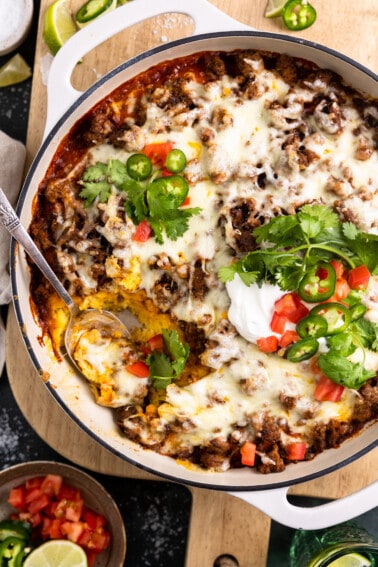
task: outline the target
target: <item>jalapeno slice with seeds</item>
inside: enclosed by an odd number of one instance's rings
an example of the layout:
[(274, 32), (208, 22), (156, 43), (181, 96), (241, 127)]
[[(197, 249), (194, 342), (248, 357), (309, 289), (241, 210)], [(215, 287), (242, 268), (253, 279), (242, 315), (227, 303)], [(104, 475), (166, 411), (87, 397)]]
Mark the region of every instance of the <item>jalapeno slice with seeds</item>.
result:
[(303, 361), (308, 359), (315, 355), (318, 350), (319, 346), (317, 339), (313, 337), (310, 337), (301, 339), (290, 346), (288, 348), (286, 351), (286, 358), (290, 361), (295, 363)]
[(294, 31), (303, 30), (311, 26), (315, 22), (317, 15), (315, 8), (306, 0), (288, 0), (284, 6), (282, 14), (283, 20), (287, 28)]
[(185, 178), (179, 175), (171, 175), (173, 176), (162, 177), (155, 180), (150, 184), (147, 190), (147, 201), (149, 201), (149, 196), (153, 196), (155, 200), (162, 196), (167, 203), (167, 197), (170, 203), (170, 208), (174, 209), (180, 206), (188, 195), (189, 190), (189, 186)]
[(182, 172), (186, 165), (186, 157), (183, 151), (179, 149), (175, 148), (170, 151), (167, 156), (165, 164), (166, 168), (172, 173), (178, 173)]
[(101, 14), (108, 10), (113, 4), (113, 0), (88, 0), (78, 11), (75, 16), (78, 23), (83, 24), (87, 23)]
[(351, 307), (350, 306), (350, 310), (351, 320), (355, 321), (361, 318), (366, 313), (367, 309), (365, 305), (361, 303), (362, 304), (356, 304)]
[(327, 334), (328, 326), (326, 319), (323, 317), (315, 314), (311, 314), (306, 317), (300, 320), (296, 326), (296, 330), (298, 334), (301, 338), (313, 337), (316, 338), (323, 337)]
[(150, 158), (143, 154), (138, 153), (130, 156), (126, 163), (126, 167), (128, 175), (133, 179), (141, 181), (147, 179), (151, 175), (153, 167)]
[(310, 311), (310, 315), (317, 315), (323, 317), (326, 321), (328, 326), (327, 335), (332, 335), (344, 331), (348, 326), (351, 321), (351, 314), (348, 308), (340, 303), (334, 302), (329, 302), (331, 303), (320, 304), (316, 306)]
[(298, 291), (301, 298), (305, 301), (315, 303), (327, 300), (333, 295), (336, 285), (336, 272), (334, 267), (329, 263), (322, 262), (309, 269), (300, 281)]

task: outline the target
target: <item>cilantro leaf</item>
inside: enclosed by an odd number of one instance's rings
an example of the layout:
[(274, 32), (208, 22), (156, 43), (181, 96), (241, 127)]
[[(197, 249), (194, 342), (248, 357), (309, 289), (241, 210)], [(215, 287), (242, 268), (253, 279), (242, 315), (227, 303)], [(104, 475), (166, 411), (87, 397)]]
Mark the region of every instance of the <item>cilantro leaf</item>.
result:
[(147, 359), (147, 363), (150, 367), (150, 377), (155, 388), (162, 389), (169, 385), (173, 379), (177, 378), (182, 374), (189, 356), (190, 350), (188, 345), (181, 342), (178, 334), (176, 330), (169, 331), (166, 329), (162, 330), (165, 348), (165, 352), (154, 351)]
[(357, 390), (369, 379), (375, 376), (375, 372), (367, 369), (361, 364), (352, 362), (346, 358), (341, 356), (338, 352), (331, 350), (318, 356), (318, 364), (323, 373), (332, 380), (338, 384)]
[(266, 281), (278, 285), (283, 290), (295, 290), (306, 272), (313, 266), (322, 261), (327, 262), (336, 258), (349, 268), (365, 264), (372, 274), (378, 274), (378, 236), (362, 232), (352, 223), (343, 223), (335, 212), (323, 204), (305, 205), (294, 215), (273, 217), (268, 223), (253, 230), (253, 235), (260, 248), (248, 253), (232, 264), (230, 269), (220, 268), (219, 277), (222, 282), (231, 281), (237, 272), (246, 284)]
[(358, 335), (360, 343), (365, 347), (376, 352), (378, 351), (378, 325), (366, 319), (361, 317), (361, 318), (353, 322), (351, 326), (355, 333)]

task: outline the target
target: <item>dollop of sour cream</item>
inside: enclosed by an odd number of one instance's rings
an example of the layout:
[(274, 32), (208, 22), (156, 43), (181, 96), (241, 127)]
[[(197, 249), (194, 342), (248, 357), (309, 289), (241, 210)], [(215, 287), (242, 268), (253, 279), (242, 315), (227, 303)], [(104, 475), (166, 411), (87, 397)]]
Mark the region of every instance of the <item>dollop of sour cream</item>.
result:
[(273, 315), (275, 302), (285, 294), (278, 286), (267, 283), (245, 285), (237, 273), (231, 282), (227, 282), (226, 287), (231, 303), (228, 313), (229, 320), (235, 327), (240, 335), (248, 341), (254, 343), (260, 338), (269, 336), (274, 334), (269, 326)]

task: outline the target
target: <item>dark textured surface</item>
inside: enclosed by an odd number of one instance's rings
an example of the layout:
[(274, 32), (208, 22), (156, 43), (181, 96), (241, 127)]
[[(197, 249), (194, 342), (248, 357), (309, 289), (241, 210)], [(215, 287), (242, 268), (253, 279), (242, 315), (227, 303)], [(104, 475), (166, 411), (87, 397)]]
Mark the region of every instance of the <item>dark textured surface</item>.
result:
[[(190, 518), (191, 498), (190, 491), (182, 486), (164, 482), (141, 481), (97, 474), (87, 471), (104, 485), (116, 500), (125, 522), (127, 537), (127, 553), (125, 567), (184, 567), (186, 542)], [(0, 470), (21, 462), (32, 460), (57, 460), (63, 462), (69, 462), (49, 447), (31, 428), (20, 411), (12, 394), (5, 371), (0, 381)], [(0, 129), (13, 138), (25, 142), (31, 89), (31, 79), (17, 85), (0, 89)], [(273, 522), (271, 532), (271, 541), (267, 567), (289, 567), (289, 547), (294, 531)], [(39, 2), (35, 1), (36, 6), (32, 30), (24, 44), (18, 49), (30, 66), (33, 67), (37, 15)], [(378, 511), (376, 509), (357, 520), (377, 537)], [(0, 57), (0, 66), (4, 64), (13, 54)], [(307, 505), (314, 504), (308, 498), (302, 502)], [(3, 306), (0, 313), (6, 318), (6, 310)], [(207, 527), (211, 538), (211, 526)]]

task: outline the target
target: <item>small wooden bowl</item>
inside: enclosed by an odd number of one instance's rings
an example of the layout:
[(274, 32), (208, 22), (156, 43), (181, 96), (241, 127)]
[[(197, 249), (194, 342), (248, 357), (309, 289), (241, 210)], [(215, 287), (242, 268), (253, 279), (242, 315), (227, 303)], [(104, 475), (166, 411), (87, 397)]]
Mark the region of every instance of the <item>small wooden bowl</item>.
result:
[(11, 489), (25, 482), (29, 478), (51, 474), (61, 475), (66, 483), (80, 490), (85, 504), (96, 512), (101, 514), (106, 518), (108, 527), (111, 533), (111, 546), (97, 556), (95, 567), (123, 567), (126, 553), (126, 534), (122, 517), (116, 504), (107, 491), (92, 477), (80, 470), (72, 466), (52, 461), (31, 461), (15, 465), (0, 472), (0, 520), (7, 518), (14, 510), (7, 500)]

